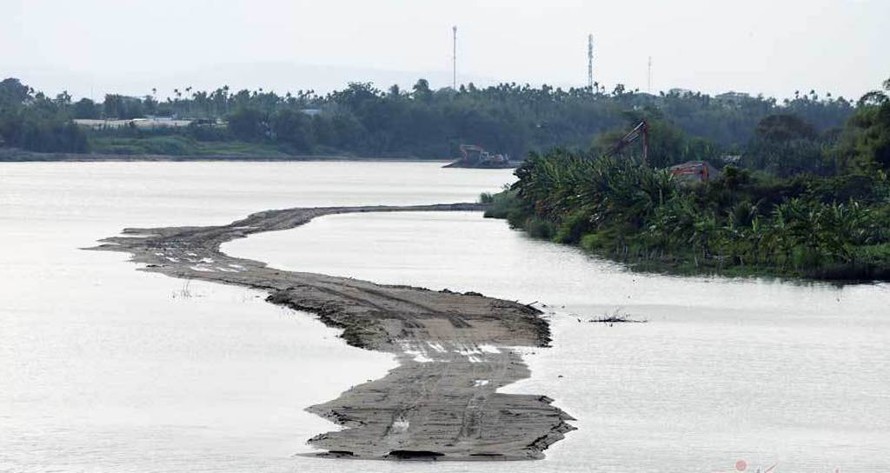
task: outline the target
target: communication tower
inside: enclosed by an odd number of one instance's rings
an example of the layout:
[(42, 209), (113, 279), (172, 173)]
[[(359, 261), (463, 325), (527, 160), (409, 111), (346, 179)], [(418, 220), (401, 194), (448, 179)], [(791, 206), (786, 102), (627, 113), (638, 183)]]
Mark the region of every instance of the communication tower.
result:
[(457, 91), (457, 26), (453, 26), (453, 86), (453, 90)]
[(588, 88), (592, 91), (594, 86), (593, 71), (594, 49), (593, 40), (593, 36), (591, 33), (588, 37)]
[(647, 87), (647, 91), (650, 95), (652, 91), (651, 87), (652, 69), (652, 58), (653, 57), (649, 56), (648, 62), (648, 66)]

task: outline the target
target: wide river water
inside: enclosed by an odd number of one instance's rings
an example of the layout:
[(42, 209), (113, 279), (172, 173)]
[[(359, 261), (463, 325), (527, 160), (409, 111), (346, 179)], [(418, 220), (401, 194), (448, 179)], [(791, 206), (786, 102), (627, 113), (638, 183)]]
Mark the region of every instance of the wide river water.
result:
[[(536, 463), (434, 464), (334, 461), (292, 455), (311, 451), (304, 441), (334, 425), (302, 411), (306, 406), (332, 399), (350, 386), (382, 375), (396, 363), (387, 355), (350, 348), (311, 316), (270, 306), (259, 292), (138, 272), (124, 254), (80, 251), (126, 227), (223, 224), (263, 209), (302, 206), (440, 203), (475, 200), (480, 191), (493, 191), (513, 179), (509, 171), (444, 170), (431, 163), (88, 163), (0, 164), (0, 472), (246, 472), (423, 471), (546, 472), (555, 471), (676, 472), (755, 471), (775, 465), (774, 472), (884, 472), (890, 470), (890, 285), (837, 286), (713, 278), (682, 278), (632, 273), (569, 248), (533, 240), (477, 213), (348, 214), (325, 217), (293, 230), (261, 234), (223, 245), (226, 253), (266, 261), (277, 267), (439, 289), (470, 290), (531, 304), (548, 311), (554, 332), (553, 348), (528, 350), (533, 377), (506, 388), (512, 392), (546, 394), (575, 418), (578, 429), (546, 452), (548, 459)], [(605, 325), (586, 322), (590, 318), (620, 312), (649, 323)]]

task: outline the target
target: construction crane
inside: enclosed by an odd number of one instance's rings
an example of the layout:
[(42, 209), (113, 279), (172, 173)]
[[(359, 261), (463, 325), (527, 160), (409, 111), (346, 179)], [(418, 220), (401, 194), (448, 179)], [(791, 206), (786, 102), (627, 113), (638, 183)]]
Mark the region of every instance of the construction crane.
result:
[(612, 156), (618, 153), (628, 146), (634, 143), (642, 137), (643, 139), (643, 147), (642, 162), (644, 166), (648, 166), (649, 142), (649, 124), (644, 120), (638, 124), (629, 132), (620, 139), (606, 154), (607, 157)]

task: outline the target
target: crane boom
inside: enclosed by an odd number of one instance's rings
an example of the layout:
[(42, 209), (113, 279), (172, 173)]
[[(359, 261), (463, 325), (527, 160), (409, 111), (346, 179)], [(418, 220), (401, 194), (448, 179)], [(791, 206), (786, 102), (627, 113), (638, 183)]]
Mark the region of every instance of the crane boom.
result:
[(649, 126), (647, 121), (643, 120), (638, 124), (629, 132), (620, 139), (606, 154), (606, 156), (613, 156), (638, 140), (643, 136), (643, 151), (642, 160), (644, 165), (648, 165), (649, 141)]

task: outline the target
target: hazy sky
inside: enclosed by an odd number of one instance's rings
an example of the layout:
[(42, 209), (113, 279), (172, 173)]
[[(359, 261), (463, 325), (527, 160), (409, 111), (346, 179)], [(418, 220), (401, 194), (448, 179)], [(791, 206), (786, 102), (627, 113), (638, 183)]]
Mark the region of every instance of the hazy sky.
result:
[(511, 1), (429, 0), (0, 0), (0, 77), (14, 76), (51, 94), (65, 89), (82, 96), (111, 92), (144, 95), (157, 86), (162, 97), (170, 94), (173, 87), (209, 88), (227, 84), (235, 88), (263, 87), (280, 91), (304, 89), (323, 91), (341, 87), (348, 81), (373, 81), (381, 89), (396, 81), (407, 86), (423, 74), (436, 87), (451, 85), (451, 25), (459, 27), (458, 68), (459, 82), (491, 83), (501, 81), (583, 87), (587, 76), (587, 34), (593, 33), (596, 45), (595, 78), (610, 89), (618, 82), (646, 91), (648, 58), (652, 56), (652, 92), (680, 87), (712, 93), (735, 90), (787, 98), (797, 89), (857, 98), (890, 76), (890, 0), (647, 0), (625, 1), (515, 0)]

